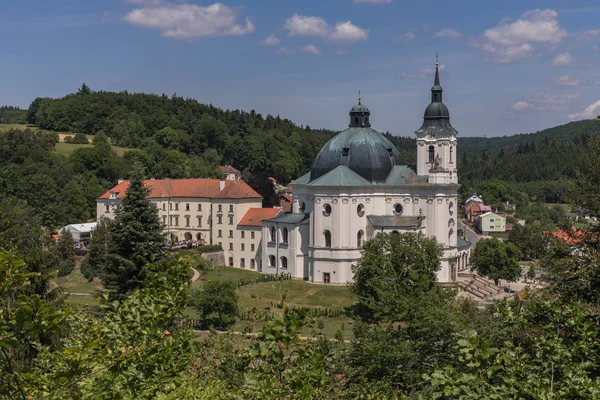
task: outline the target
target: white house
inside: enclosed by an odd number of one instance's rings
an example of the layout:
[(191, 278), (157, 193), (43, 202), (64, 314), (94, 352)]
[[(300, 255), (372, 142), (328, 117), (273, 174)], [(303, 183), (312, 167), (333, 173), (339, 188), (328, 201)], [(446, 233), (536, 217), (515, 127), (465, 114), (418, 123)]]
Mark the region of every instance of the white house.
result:
[(295, 278), (320, 283), (345, 284), (352, 280), (352, 268), (360, 259), (363, 242), (382, 232), (420, 232), (437, 238), (444, 248), (438, 282), (457, 282), (457, 272), (467, 269), (469, 244), (457, 238), (458, 177), (456, 163), (457, 131), (450, 125), (448, 109), (442, 101), (442, 89), (439, 82), (439, 72), (436, 64), (435, 82), (431, 90), (431, 102), (425, 112), (423, 126), (417, 130), (417, 162), (416, 171), (404, 164), (399, 151), (386, 137), (371, 128), (370, 111), (360, 101), (351, 110), (349, 127), (326, 143), (318, 154), (310, 172), (291, 183), (293, 189), (292, 212), (262, 221), (263, 238), (269, 238), (262, 241), (262, 273), (289, 273)]
[(93, 232), (97, 227), (97, 222), (92, 223), (72, 224), (59, 229), (58, 233), (61, 235), (66, 231), (70, 232), (75, 242), (81, 242), (85, 243), (89, 241), (93, 236)]

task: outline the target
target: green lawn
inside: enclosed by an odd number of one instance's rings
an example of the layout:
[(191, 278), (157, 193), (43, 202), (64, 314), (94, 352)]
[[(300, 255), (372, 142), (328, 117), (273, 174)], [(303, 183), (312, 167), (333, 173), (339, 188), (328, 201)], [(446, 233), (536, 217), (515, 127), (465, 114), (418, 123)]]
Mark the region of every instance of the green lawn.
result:
[[(57, 154), (61, 154), (67, 156), (77, 149), (83, 147), (92, 147), (92, 144), (76, 144), (60, 142), (55, 144), (55, 150)], [(121, 147), (115, 146), (111, 146), (116, 153), (121, 156), (129, 149)]]
[(220, 266), (215, 266), (214, 270), (208, 271), (202, 271), (198, 280), (193, 285), (194, 288), (202, 284), (202, 282), (217, 280), (230, 280), (237, 281), (240, 279), (254, 279), (260, 277), (262, 274), (254, 271), (243, 269)]

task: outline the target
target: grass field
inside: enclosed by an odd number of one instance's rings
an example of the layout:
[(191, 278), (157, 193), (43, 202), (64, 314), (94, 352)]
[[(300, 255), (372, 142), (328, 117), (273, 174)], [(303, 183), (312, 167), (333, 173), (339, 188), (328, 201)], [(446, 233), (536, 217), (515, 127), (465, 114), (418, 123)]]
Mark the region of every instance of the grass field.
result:
[[(320, 307), (327, 308), (351, 306), (354, 302), (347, 286), (335, 286), (317, 285), (298, 280), (286, 280), (282, 281), (266, 282), (246, 285), (237, 289), (239, 300), (238, 305), (240, 310), (250, 310), (254, 308), (261, 311), (266, 309), (275, 310), (271, 305), (279, 301), (285, 293), (285, 304), (291, 307)], [(97, 290), (102, 290), (102, 285), (97, 277), (93, 282), (88, 282), (83, 276), (78, 267), (68, 276), (55, 279), (58, 284), (63, 287), (67, 293), (71, 293), (67, 299), (67, 303), (88, 306), (98, 305), (95, 295)], [(352, 319), (345, 316), (340, 317), (320, 317), (316, 319), (314, 324), (305, 328), (302, 334), (309, 336), (315, 331), (333, 338), (335, 334), (344, 325), (344, 337), (348, 339), (352, 336)], [(192, 284), (192, 289), (199, 289), (206, 281), (251, 279), (262, 275), (258, 272), (228, 267), (215, 267), (214, 270), (202, 272), (199, 279)], [(193, 307), (187, 307), (185, 313), (188, 318), (199, 319), (199, 314)], [(236, 331), (243, 331), (248, 325), (248, 321), (238, 321), (232, 329)], [(252, 325), (255, 333), (264, 323), (256, 323)], [(323, 329), (318, 329), (318, 321), (322, 322)]]
[[(67, 156), (78, 148), (85, 147), (91, 147), (93, 144), (78, 144), (66, 143), (63, 141), (66, 136), (75, 136), (75, 133), (69, 132), (56, 132), (59, 136), (59, 142), (55, 146), (55, 150), (57, 154), (61, 154)], [(50, 132), (50, 131), (43, 130), (35, 126), (22, 124), (0, 124), (0, 133), (15, 129), (20, 130), (30, 129), (35, 131)], [(112, 148), (118, 155), (122, 156), (128, 148), (125, 148), (116, 146), (112, 146)], [(86, 135), (90, 143), (93, 139), (93, 135)]]

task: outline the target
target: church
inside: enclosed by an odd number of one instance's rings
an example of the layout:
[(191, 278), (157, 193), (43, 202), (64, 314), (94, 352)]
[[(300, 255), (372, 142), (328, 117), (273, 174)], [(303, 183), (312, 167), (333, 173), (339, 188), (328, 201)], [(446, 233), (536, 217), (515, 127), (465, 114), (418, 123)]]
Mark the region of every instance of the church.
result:
[(384, 135), (371, 128), (370, 110), (360, 102), (349, 111), (349, 127), (332, 138), (319, 152), (310, 171), (292, 183), (292, 211), (262, 221), (261, 261), (259, 265), (263, 273), (279, 274), (286, 273), (297, 279), (326, 284), (346, 284), (353, 279), (352, 267), (360, 261), (362, 244), (379, 233), (421, 232), (426, 235), (435, 237), (444, 249), (437, 281), (444, 283), (456, 282), (458, 272), (467, 269), (470, 244), (459, 237), (457, 232), (458, 212), (458, 179), (456, 159), (457, 132), (450, 123), (449, 110), (443, 102), (443, 90), (440, 84), (439, 69), (437, 61), (434, 84), (431, 90), (431, 102), (425, 111), (423, 124), (417, 131), (417, 167), (405, 165), (397, 148)]

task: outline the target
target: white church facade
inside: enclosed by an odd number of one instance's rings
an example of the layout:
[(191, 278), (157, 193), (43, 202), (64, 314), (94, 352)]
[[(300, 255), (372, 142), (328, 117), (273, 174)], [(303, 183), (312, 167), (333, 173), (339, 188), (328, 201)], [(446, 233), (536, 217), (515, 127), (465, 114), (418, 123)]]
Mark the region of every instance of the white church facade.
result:
[(418, 232), (435, 237), (444, 249), (438, 276), (438, 282), (456, 282), (459, 271), (466, 269), (470, 244), (459, 238), (457, 233), (458, 211), (458, 177), (456, 163), (457, 132), (450, 124), (448, 108), (443, 103), (438, 69), (436, 64), (435, 82), (431, 90), (431, 102), (425, 111), (423, 125), (417, 131), (417, 168), (404, 165), (399, 151), (386, 137), (371, 128), (370, 112), (361, 102), (350, 110), (350, 127), (336, 135), (319, 152), (310, 172), (292, 183), (292, 213), (283, 213), (262, 223), (262, 250), (260, 267), (263, 273), (289, 273), (292, 277), (317, 283), (346, 284), (353, 279), (352, 267), (360, 260), (363, 243), (381, 232)]

